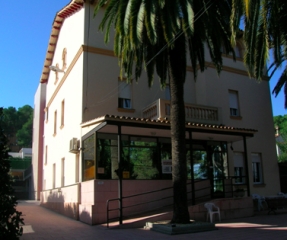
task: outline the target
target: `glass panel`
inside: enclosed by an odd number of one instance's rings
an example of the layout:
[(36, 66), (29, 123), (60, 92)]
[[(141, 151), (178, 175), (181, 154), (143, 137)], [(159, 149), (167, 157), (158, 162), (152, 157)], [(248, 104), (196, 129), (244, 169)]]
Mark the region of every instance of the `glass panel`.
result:
[(84, 147), (83, 154), (83, 179), (84, 181), (94, 179), (95, 177), (95, 150), (94, 135), (90, 136), (90, 137), (83, 141), (83, 149)]
[(234, 176), (236, 177), (235, 179), (235, 183), (239, 184), (240, 183), (244, 183), (244, 171), (243, 167), (234, 167)]
[(161, 167), (160, 171), (161, 175), (161, 179), (172, 179), (172, 162), (171, 149), (171, 145), (170, 140), (168, 141), (162, 141), (162, 138), (161, 141), (160, 145), (161, 159), (161, 163), (160, 161)]
[(113, 134), (104, 134), (99, 133), (97, 136), (97, 171), (96, 173), (97, 179), (117, 179), (118, 177), (117, 173), (114, 171), (119, 168), (118, 161), (118, 148), (117, 143), (118, 145), (117, 135)]
[(254, 162), (252, 163), (253, 175), (253, 182), (256, 183), (261, 183), (260, 172), (260, 163), (256, 162)]
[[(130, 175), (132, 179), (157, 179), (158, 177), (158, 171), (155, 166), (156, 166), (156, 159), (157, 155), (156, 148), (135, 147), (131, 147), (130, 150)], [(145, 143), (142, 144), (145, 145)]]
[(224, 179), (227, 174), (228, 174), (227, 169), (227, 155), (226, 150), (227, 146), (225, 143), (213, 142), (210, 144), (211, 152), (211, 162), (212, 166), (213, 184), (213, 192), (214, 190), (213, 196), (216, 197), (223, 197), (224, 195)]
[(208, 169), (207, 152), (205, 151), (193, 151), (193, 163), (194, 179), (207, 179), (208, 177)]

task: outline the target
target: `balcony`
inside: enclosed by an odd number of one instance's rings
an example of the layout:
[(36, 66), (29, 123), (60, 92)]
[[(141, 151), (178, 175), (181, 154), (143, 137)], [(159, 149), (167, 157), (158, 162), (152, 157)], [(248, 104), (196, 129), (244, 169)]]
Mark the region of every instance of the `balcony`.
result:
[[(215, 124), (220, 124), (221, 119), (221, 115), (220, 110), (219, 108), (207, 106), (192, 104), (185, 104), (185, 117), (186, 121), (191, 122), (197, 122)], [(158, 119), (170, 118), (170, 101), (168, 100), (158, 99), (144, 109), (143, 110), (143, 118)]]

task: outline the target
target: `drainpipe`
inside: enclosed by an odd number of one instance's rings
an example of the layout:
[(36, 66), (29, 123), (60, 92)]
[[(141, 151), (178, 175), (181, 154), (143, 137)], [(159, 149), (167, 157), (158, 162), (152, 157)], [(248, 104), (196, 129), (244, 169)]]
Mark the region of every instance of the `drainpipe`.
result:
[(119, 207), (120, 214), (119, 219), (119, 223), (121, 226), (123, 218), (122, 209), (122, 171), (121, 154), (122, 145), (121, 134), (121, 127), (122, 126), (118, 125), (118, 167), (119, 165), (118, 172), (118, 189)]

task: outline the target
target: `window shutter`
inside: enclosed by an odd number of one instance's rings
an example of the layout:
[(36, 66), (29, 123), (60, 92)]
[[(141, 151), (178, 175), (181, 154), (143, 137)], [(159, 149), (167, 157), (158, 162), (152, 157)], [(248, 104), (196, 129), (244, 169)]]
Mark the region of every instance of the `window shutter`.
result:
[(229, 92), (229, 98), (230, 108), (237, 109), (238, 109), (238, 100), (237, 93), (235, 92)]
[(126, 82), (119, 81), (119, 86), (118, 84), (119, 90), (119, 98), (130, 99), (131, 99), (131, 84), (127, 84)]

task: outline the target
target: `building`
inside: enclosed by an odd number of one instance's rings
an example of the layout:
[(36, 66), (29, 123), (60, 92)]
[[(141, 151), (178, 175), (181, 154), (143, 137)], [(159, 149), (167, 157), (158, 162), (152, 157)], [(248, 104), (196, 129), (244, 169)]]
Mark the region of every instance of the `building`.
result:
[(19, 199), (30, 199), (31, 175), (31, 171), (32, 165), (31, 167), (32, 155), (32, 149), (30, 148), (23, 148), (18, 152), (11, 152), (7, 153), (10, 155), (9, 161), (10, 165), (10, 170), (9, 174), (11, 175), (13, 182), (12, 180), (12, 185), (15, 192), (15, 196)]
[[(93, 18), (93, 5), (81, 0), (73, 0), (57, 13), (53, 23), (40, 83), (45, 86), (45, 99), (39, 100), (38, 106), (45, 102), (45, 120), (34, 126), (34, 134), (40, 138), (43, 128), (43, 145), (39, 142), (37, 151), (33, 144), (34, 159), (38, 164), (38, 169), (43, 175), (39, 178), (42, 205), (74, 218), (90, 224), (98, 224), (106, 221), (106, 203), (108, 199), (171, 187), (171, 153), (169, 111), (169, 89), (161, 90), (157, 80), (150, 89), (144, 72), (138, 83), (127, 84), (119, 79), (118, 59), (114, 56), (112, 43), (106, 45), (103, 41), (103, 35), (97, 31), (103, 11)], [(196, 82), (193, 79), (192, 69), (188, 66), (185, 86), (187, 155), (189, 171), (189, 181), (192, 190), (189, 195), (194, 204), (195, 198), (231, 198), (235, 189), (240, 188), (245, 190), (245, 196), (255, 193), (263, 195), (276, 194), (280, 191), (269, 84), (266, 79), (259, 83), (249, 78), (241, 58), (243, 49), (238, 42), (237, 63), (225, 54), (223, 70), (219, 78), (210, 58), (206, 58), (208, 68), (204, 73), (200, 73)], [(160, 203), (151, 203), (147, 206), (132, 208), (126, 212), (133, 212), (154, 207)], [(136, 203), (150, 197), (141, 196), (140, 199), (126, 199), (122, 205)], [(40, 109), (35, 118), (41, 119), (41, 107)], [(165, 192), (154, 195), (165, 195)]]
[(32, 177), (30, 190), (31, 194), (31, 199), (36, 200), (40, 200), (40, 194), (43, 189), (43, 167), (44, 135), (44, 128), (45, 112), (44, 112), (46, 101), (46, 84), (39, 84), (36, 92), (34, 98), (33, 133), (32, 144), (33, 150), (33, 154)]

